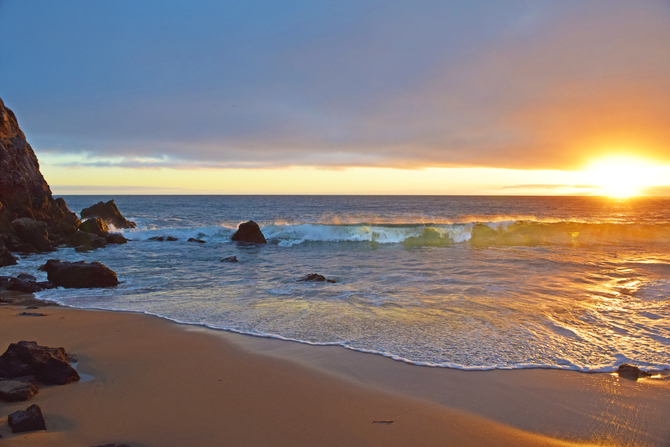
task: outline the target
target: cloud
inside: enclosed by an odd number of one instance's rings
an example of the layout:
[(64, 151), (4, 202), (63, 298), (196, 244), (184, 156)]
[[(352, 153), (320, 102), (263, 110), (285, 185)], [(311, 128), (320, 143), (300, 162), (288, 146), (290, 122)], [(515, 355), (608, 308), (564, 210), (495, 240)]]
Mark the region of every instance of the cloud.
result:
[(55, 185), (51, 187), (54, 195), (115, 195), (154, 194), (158, 195), (163, 194), (192, 194), (194, 190), (185, 188), (165, 187), (137, 186), (127, 185)]
[(600, 187), (593, 185), (578, 185), (556, 184), (524, 184), (520, 185), (513, 185), (503, 186), (499, 188), (499, 190), (514, 189), (521, 189), (544, 190), (571, 189), (597, 189)]
[[(480, 0), (469, 2), (303, 2), (281, 8), (277, 2), (265, 2), (257, 12), (249, 5), (188, 8), (86, 3), (58, 11), (10, 4), (0, 25), (0, 38), (10, 44), (6, 58), (16, 62), (0, 73), (0, 84), (7, 86), (6, 103), (14, 108), (38, 155), (88, 153), (86, 160), (70, 161), (71, 166), (129, 167), (147, 169), (166, 167), (187, 168), (314, 166), (330, 167), (359, 166), (418, 168), (429, 166), (475, 166), (523, 169), (575, 169), (604, 154), (628, 153), (670, 163), (670, 57), (670, 7), (663, 1), (588, 0), (496, 2)], [(80, 31), (67, 24), (86, 15)], [(148, 25), (145, 19), (150, 12), (156, 15)]]

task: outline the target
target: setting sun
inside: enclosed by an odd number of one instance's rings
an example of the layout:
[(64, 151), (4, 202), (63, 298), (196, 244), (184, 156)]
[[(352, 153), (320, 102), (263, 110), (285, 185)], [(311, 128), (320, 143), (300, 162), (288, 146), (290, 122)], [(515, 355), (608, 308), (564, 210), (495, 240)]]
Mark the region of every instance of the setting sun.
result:
[(603, 195), (620, 198), (636, 196), (641, 194), (644, 188), (658, 184), (658, 167), (649, 162), (633, 158), (619, 157), (617, 158), (610, 158), (593, 163), (586, 171), (588, 181), (599, 187)]

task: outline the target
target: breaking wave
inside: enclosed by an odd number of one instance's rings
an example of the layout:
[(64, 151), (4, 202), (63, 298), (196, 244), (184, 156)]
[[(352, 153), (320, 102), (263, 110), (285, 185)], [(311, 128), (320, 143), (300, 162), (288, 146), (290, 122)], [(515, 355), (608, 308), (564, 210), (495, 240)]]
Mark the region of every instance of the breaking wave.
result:
[[(410, 247), (435, 246), (448, 246), (456, 244), (468, 244), (479, 247), (492, 246), (590, 245), (605, 244), (646, 243), (665, 244), (670, 243), (670, 224), (632, 224), (579, 222), (569, 221), (553, 222), (520, 220), (516, 221), (476, 222), (440, 224), (422, 223), (394, 224), (372, 224), (368, 223), (346, 224), (315, 224), (311, 223), (295, 224), (278, 223), (262, 226), (262, 231), (271, 244), (288, 247), (304, 243), (329, 242), (364, 242), (376, 244), (399, 244)], [(207, 226), (209, 227), (126, 230), (124, 234), (131, 239), (145, 241), (156, 236), (171, 236), (180, 240), (192, 238), (213, 242), (228, 242), (235, 231), (234, 226)]]

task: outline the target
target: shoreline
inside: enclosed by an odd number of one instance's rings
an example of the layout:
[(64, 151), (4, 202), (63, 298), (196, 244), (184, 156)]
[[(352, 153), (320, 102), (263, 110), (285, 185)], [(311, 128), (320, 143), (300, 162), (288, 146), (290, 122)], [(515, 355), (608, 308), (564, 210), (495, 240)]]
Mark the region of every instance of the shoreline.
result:
[[(118, 441), (138, 445), (316, 445), (444, 445), (444, 439), (457, 437), (459, 445), (483, 445), (494, 441), (498, 445), (568, 445), (572, 442), (589, 442), (601, 445), (664, 445), (670, 435), (666, 422), (670, 414), (670, 380), (646, 379), (634, 382), (610, 374), (540, 369), (469, 371), (412, 365), (385, 357), (354, 351), (338, 346), (316, 346), (177, 323), (160, 317), (128, 312), (74, 309), (50, 303), (42, 308), (47, 317), (17, 317), (25, 304), (0, 305), (0, 346), (26, 339), (50, 346), (61, 346), (79, 358), (78, 372), (93, 376), (93, 380), (60, 387), (44, 387), (30, 402), (0, 403), (0, 417), (34, 403), (43, 404), (49, 431), (12, 436), (3, 420), (0, 429), (5, 445), (95, 445)], [(142, 419), (141, 408), (148, 412), (155, 427), (149, 431), (131, 419)], [(233, 409), (217, 400), (216, 393), (235, 394)], [(102, 428), (101, 420), (114, 420), (119, 412), (131, 415)], [(250, 428), (248, 418), (264, 423)], [(212, 377), (225, 370), (229, 379)], [(46, 405), (58, 401), (59, 412)], [(395, 423), (386, 425), (371, 422), (390, 420)], [(193, 425), (185, 428), (184, 417)], [(92, 418), (91, 412), (107, 418)]]

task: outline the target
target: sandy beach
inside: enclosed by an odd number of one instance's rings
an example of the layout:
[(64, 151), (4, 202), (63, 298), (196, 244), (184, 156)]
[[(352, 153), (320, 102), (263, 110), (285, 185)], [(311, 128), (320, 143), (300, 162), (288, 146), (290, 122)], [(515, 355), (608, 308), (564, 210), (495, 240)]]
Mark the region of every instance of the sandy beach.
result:
[[(408, 365), (379, 356), (349, 351), (338, 347), (317, 347), (198, 328), (140, 314), (79, 310), (53, 306), (40, 308), (45, 317), (18, 316), (25, 305), (1, 305), (0, 310), (0, 347), (21, 340), (33, 340), (43, 345), (61, 346), (77, 357), (82, 382), (61, 386), (43, 387), (30, 402), (0, 403), (0, 432), (4, 446), (90, 446), (124, 442), (132, 446), (445, 446), (471, 446), (666, 445), (670, 435), (670, 381), (663, 376), (634, 382), (609, 374), (588, 374), (550, 370), (464, 371)], [(12, 434), (6, 422), (7, 415), (34, 403), (43, 407), (48, 431)]]

